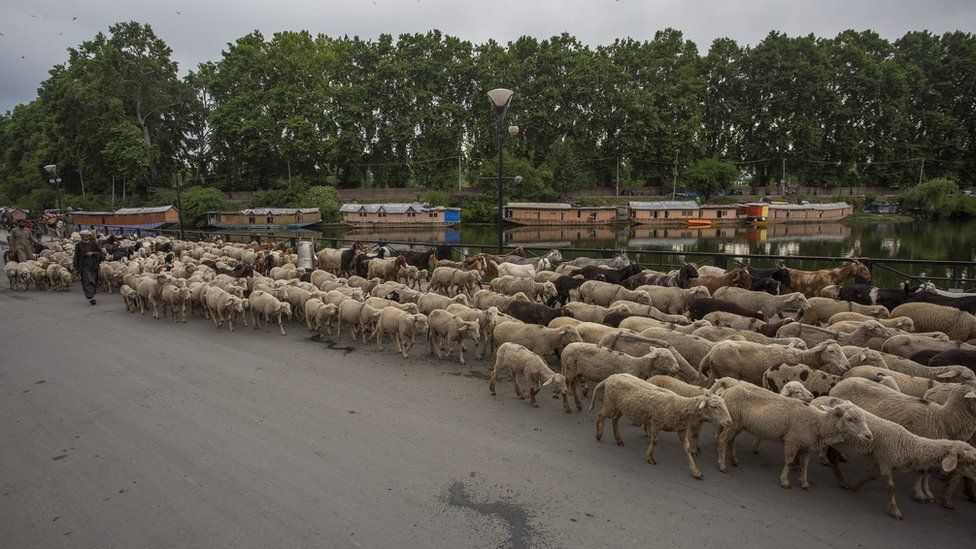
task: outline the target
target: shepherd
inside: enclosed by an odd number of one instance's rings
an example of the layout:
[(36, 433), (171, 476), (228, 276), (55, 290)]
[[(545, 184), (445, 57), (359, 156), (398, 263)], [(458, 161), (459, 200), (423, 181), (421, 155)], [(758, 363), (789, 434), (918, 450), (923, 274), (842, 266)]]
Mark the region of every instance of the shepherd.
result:
[(81, 242), (75, 246), (73, 264), (75, 270), (80, 276), (84, 295), (91, 305), (96, 305), (95, 295), (99, 280), (99, 266), (105, 257), (105, 253), (95, 239), (91, 230), (84, 230), (80, 232)]

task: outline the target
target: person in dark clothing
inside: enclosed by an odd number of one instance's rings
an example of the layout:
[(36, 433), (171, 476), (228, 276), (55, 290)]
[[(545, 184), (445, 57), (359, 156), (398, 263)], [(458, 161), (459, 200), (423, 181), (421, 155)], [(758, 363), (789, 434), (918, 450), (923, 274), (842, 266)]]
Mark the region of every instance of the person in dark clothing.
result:
[(81, 234), (81, 242), (75, 246), (73, 263), (75, 271), (80, 275), (84, 294), (92, 306), (96, 304), (95, 296), (99, 280), (99, 266), (105, 257), (105, 253), (95, 239), (93, 233), (89, 230), (83, 230)]

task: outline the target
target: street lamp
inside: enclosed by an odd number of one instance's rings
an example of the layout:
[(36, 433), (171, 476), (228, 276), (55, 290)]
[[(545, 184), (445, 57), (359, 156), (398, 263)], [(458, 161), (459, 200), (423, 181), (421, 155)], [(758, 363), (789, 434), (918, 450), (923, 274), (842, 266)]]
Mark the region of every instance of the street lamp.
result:
[(51, 164), (49, 165), (45, 165), (43, 168), (49, 177), (49, 182), (56, 187), (57, 197), (57, 205), (59, 213), (62, 213), (61, 200), (61, 185), (62, 179), (57, 174), (57, 164)]
[(514, 92), (504, 88), (496, 88), (487, 93), (495, 112), (497, 119), (495, 134), (498, 153), (498, 178), (497, 182), (498, 200), (498, 253), (502, 254), (503, 248), (503, 146), (509, 136), (515, 137), (519, 132), (518, 126), (512, 125), (505, 128), (505, 122)]

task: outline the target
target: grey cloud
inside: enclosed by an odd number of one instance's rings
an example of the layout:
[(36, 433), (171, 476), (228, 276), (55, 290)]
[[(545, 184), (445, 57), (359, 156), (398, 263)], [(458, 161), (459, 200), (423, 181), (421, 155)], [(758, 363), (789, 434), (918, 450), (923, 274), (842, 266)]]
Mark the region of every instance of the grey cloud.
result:
[(316, 33), (374, 38), (382, 33), (399, 34), (437, 29), (479, 43), (492, 38), (503, 43), (523, 35), (545, 37), (567, 31), (589, 45), (606, 44), (621, 36), (649, 40), (659, 28), (673, 27), (682, 31), (704, 51), (715, 37), (730, 37), (742, 43), (756, 43), (773, 29), (793, 35), (813, 33), (820, 36), (832, 36), (845, 29), (872, 29), (892, 40), (909, 31), (927, 29), (937, 33), (955, 30), (971, 32), (976, 28), (976, 3), (971, 0), (821, 0), (817, 1), (751, 0), (374, 0), (317, 1), (273, 0), (124, 1), (94, 0), (5, 0), (0, 9), (0, 112), (32, 99), (52, 65), (66, 61), (66, 48), (76, 45), (120, 20), (147, 21), (170, 46), (184, 73), (204, 60), (217, 59), (227, 43), (255, 29), (268, 36), (280, 30), (306, 30)]

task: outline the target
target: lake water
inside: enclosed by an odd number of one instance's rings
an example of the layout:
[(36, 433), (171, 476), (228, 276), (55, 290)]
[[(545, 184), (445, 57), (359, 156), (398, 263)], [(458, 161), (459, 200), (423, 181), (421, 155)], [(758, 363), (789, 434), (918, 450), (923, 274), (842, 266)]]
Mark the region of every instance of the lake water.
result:
[[(733, 225), (702, 228), (642, 226), (620, 227), (545, 227), (533, 226), (507, 227), (504, 232), (505, 245), (514, 247), (519, 245), (558, 248), (586, 248), (604, 250), (658, 250), (674, 252), (716, 252), (732, 254), (889, 258), (918, 260), (920, 264), (892, 266), (901, 271), (915, 275), (952, 276), (952, 268), (924, 264), (929, 260), (976, 261), (976, 220), (958, 221), (935, 221), (887, 222), (882, 221), (784, 224), (760, 228)], [(395, 242), (442, 243), (457, 245), (497, 245), (496, 225), (462, 225), (444, 228), (327, 228), (320, 233), (326, 238), (380, 240)], [(901, 275), (876, 266), (874, 270), (874, 284), (891, 287), (906, 278)], [(656, 262), (672, 263), (679, 258), (662, 258), (648, 254), (637, 259), (653, 268)], [(829, 266), (824, 262), (787, 262), (791, 266), (810, 269)], [(958, 268), (955, 275), (966, 278), (976, 278), (976, 268)], [(753, 264), (762, 267), (776, 262), (753, 260)], [(699, 258), (687, 257), (692, 262)]]

